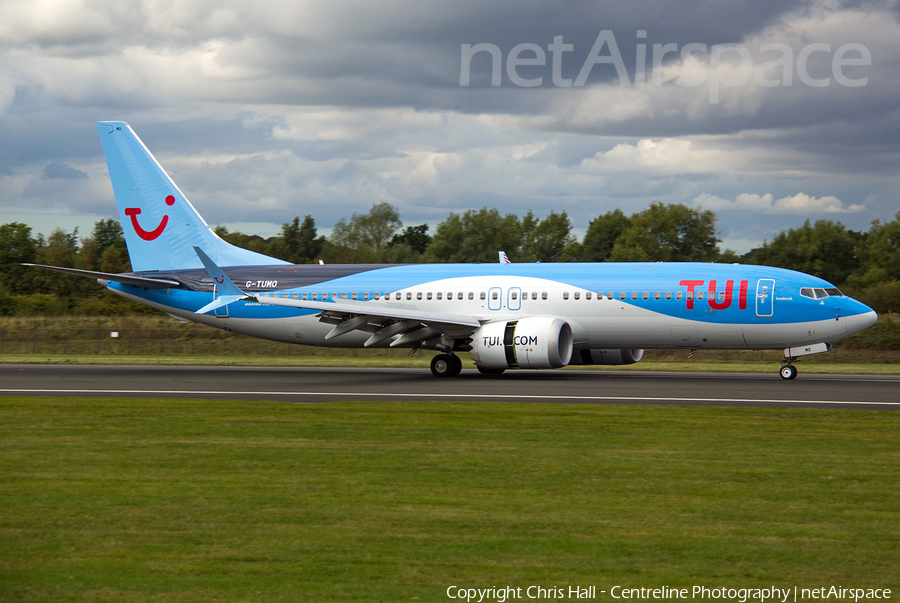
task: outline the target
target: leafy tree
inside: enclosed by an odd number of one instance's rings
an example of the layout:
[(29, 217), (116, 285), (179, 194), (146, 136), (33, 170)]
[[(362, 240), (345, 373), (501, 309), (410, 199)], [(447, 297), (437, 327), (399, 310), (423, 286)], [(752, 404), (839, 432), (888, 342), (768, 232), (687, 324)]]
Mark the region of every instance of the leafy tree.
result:
[[(37, 270), (21, 266), (21, 263), (35, 263), (39, 242), (31, 237), (31, 228), (22, 223), (13, 222), (0, 226), (0, 281), (5, 287), (7, 293), (18, 293), (33, 290)], [(7, 297), (4, 306), (6, 312), (11, 313), (14, 303)]]
[(879, 220), (874, 221), (871, 228), (859, 246), (859, 252), (861, 268), (858, 280), (865, 285), (870, 285), (882, 283), (886, 281), (900, 281), (900, 211), (898, 211), (893, 221), (883, 224)]
[(571, 224), (565, 210), (560, 215), (551, 210), (549, 215), (542, 219), (535, 219), (531, 211), (521, 220), (522, 237), (522, 244), (518, 257), (510, 259), (519, 262), (553, 262), (560, 261), (565, 250), (570, 247), (576, 242), (574, 237), (570, 235)]
[(373, 205), (367, 214), (353, 214), (349, 221), (343, 218), (337, 222), (329, 239), (331, 260), (337, 262), (358, 263), (383, 261), (388, 244), (395, 233), (402, 226), (397, 209), (388, 202), (382, 201)]
[(314, 262), (321, 255), (325, 240), (324, 236), (318, 238), (315, 222), (311, 215), (306, 215), (301, 225), (298, 217), (294, 218), (292, 222), (283, 224), (282, 231), (282, 236), (288, 255), (287, 261), (298, 263), (307, 263)]
[(468, 210), (461, 216), (453, 212), (438, 225), (435, 234), (422, 259), (427, 262), (496, 262), (498, 250), (503, 250), (512, 258), (516, 257), (521, 246), (522, 237), (521, 224), (517, 216), (513, 214), (502, 215), (495, 209), (482, 208), (481, 210)]
[(0, 272), (6, 272), (12, 267), (24, 262), (30, 263), (34, 262), (36, 254), (36, 243), (31, 237), (31, 228), (22, 223), (12, 222), (0, 226)]
[[(81, 245), (75, 267), (92, 270), (99, 270), (107, 272), (123, 272), (131, 270), (127, 249), (121, 225), (118, 221), (111, 219), (96, 221), (90, 238), (81, 239)], [(106, 266), (109, 270), (103, 268), (102, 264)]]
[(400, 234), (395, 234), (390, 241), (390, 246), (407, 245), (411, 250), (420, 254), (424, 252), (433, 238), (427, 234), (429, 227), (426, 223), (416, 226), (409, 226)]
[(655, 201), (647, 210), (633, 214), (630, 219), (630, 225), (622, 233), (615, 243), (610, 257), (611, 261), (713, 261), (719, 256), (717, 244), (721, 241), (716, 237), (716, 216), (712, 211), (692, 209), (682, 204), (665, 205)]
[(581, 260), (595, 262), (608, 261), (616, 242), (632, 223), (619, 208), (597, 217), (590, 222), (582, 244)]
[(802, 227), (779, 233), (771, 242), (767, 241), (761, 247), (753, 249), (744, 256), (743, 261), (747, 263), (787, 268), (815, 275), (837, 285), (844, 283), (847, 279), (860, 265), (856, 253), (860, 238), (859, 233), (849, 232), (843, 224), (828, 220), (819, 220), (812, 224), (807, 220)]

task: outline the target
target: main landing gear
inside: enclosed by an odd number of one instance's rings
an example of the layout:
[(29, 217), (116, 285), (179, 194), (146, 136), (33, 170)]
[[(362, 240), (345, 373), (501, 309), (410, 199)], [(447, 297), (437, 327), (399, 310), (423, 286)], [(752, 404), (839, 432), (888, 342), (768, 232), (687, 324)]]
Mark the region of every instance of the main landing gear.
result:
[(454, 354), (441, 353), (433, 357), (431, 363), (431, 372), (436, 377), (454, 377), (459, 375), (462, 369), (462, 362), (458, 356)]
[(781, 377), (786, 380), (791, 380), (795, 379), (798, 373), (798, 369), (791, 363), (796, 359), (794, 358), (788, 358), (787, 360), (782, 362), (780, 373)]

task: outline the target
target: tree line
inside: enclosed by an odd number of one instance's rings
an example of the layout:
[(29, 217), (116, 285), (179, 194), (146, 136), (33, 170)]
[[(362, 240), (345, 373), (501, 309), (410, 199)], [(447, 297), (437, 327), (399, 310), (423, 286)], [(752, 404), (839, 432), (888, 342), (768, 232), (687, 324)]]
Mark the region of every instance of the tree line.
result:
[[(720, 249), (714, 212), (676, 204), (652, 203), (648, 208), (628, 216), (618, 208), (592, 219), (582, 241), (573, 235), (570, 219), (565, 211), (538, 218), (530, 212), (523, 216), (487, 208), (449, 214), (430, 235), (428, 224), (403, 227), (397, 208), (385, 201), (374, 204), (368, 212), (339, 220), (328, 237), (319, 235), (313, 216), (297, 217), (282, 225), (281, 234), (268, 238), (215, 228), (216, 234), (232, 244), (294, 263), (388, 263), (497, 262), (497, 251), (504, 250), (513, 262), (695, 261), (758, 264), (792, 269), (822, 277), (883, 313), (900, 313), (900, 211), (889, 223), (874, 222), (867, 232), (856, 232), (832, 220), (806, 221), (802, 226), (785, 231), (743, 255)], [(23, 262), (72, 267), (113, 273), (131, 270), (120, 223), (114, 220), (100, 220), (87, 238), (57, 228), (48, 237), (33, 235), (29, 226), (16, 222), (0, 225), (0, 315), (53, 315), (71, 313), (99, 316), (154, 311), (107, 293), (89, 279), (22, 267)]]

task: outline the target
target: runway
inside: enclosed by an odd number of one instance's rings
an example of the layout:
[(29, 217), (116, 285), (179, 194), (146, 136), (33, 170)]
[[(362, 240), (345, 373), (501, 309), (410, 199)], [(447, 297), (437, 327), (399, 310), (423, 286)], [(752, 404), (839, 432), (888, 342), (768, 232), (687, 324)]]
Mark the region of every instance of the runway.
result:
[(510, 371), (499, 377), (486, 377), (468, 369), (455, 379), (435, 379), (427, 369), (388, 369), (384, 368), (136, 366), (54, 365), (0, 365), (0, 396), (105, 397), (235, 399), (270, 400), (311, 403), (337, 401), (434, 400), (462, 402), (495, 402), (752, 406), (900, 410), (900, 376), (808, 375), (801, 373), (795, 381), (783, 381), (773, 369), (772, 374), (639, 372), (635, 371)]

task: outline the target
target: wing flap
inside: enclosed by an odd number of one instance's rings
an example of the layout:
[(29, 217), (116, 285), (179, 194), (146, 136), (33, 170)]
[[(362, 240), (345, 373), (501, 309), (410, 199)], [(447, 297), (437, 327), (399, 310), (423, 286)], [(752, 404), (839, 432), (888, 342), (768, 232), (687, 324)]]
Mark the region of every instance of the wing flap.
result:
[(292, 307), (300, 309), (316, 310), (330, 314), (341, 314), (353, 317), (358, 316), (368, 316), (373, 321), (380, 318), (385, 322), (396, 320), (402, 320), (415, 321), (444, 330), (446, 328), (467, 328), (474, 329), (481, 326), (481, 322), (473, 316), (448, 314), (444, 314), (413, 309), (391, 307), (390, 303), (371, 301), (364, 302), (349, 300), (342, 300), (334, 302), (327, 302), (290, 299), (286, 298), (255, 296), (248, 296), (248, 299), (262, 304)]

